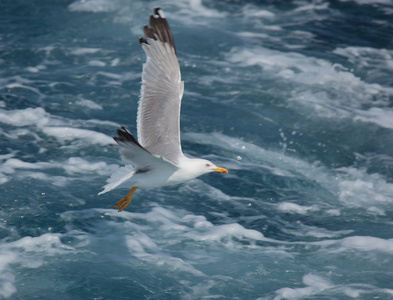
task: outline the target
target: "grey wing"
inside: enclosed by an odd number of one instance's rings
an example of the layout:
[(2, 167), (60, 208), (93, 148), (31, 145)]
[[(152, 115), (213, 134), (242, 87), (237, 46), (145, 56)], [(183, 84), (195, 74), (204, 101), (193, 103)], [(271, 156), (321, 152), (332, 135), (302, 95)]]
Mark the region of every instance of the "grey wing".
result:
[(118, 187), (121, 187), (125, 184), (131, 184), (134, 175), (137, 174), (156, 169), (166, 169), (175, 171), (176, 167), (170, 162), (159, 156), (153, 155), (141, 146), (138, 142), (125, 127), (122, 127), (117, 130), (118, 136), (114, 137), (114, 139), (119, 146), (121, 155), (124, 160), (129, 161), (134, 168), (128, 165), (119, 169), (108, 179), (103, 191), (101, 191), (98, 195), (103, 194)]
[(118, 136), (113, 138), (119, 146), (121, 155), (123, 159), (131, 163), (131, 165), (135, 168), (137, 172), (149, 169), (153, 166), (164, 165), (169, 166), (173, 166), (173, 164), (167, 161), (162, 157), (151, 153), (140, 144), (130, 133), (124, 126), (117, 130)]
[(143, 67), (142, 80), (141, 97), (139, 103), (137, 121), (138, 140), (141, 145), (151, 153), (157, 155), (161, 156), (177, 165), (183, 155), (181, 147), (180, 136), (180, 110), (182, 95), (183, 97), (184, 84), (181, 80), (181, 75), (175, 47), (171, 31), (162, 10), (157, 8), (154, 15), (150, 16), (150, 27), (144, 26), (144, 33), (147, 39), (140, 38), (140, 42), (147, 56), (147, 60)]

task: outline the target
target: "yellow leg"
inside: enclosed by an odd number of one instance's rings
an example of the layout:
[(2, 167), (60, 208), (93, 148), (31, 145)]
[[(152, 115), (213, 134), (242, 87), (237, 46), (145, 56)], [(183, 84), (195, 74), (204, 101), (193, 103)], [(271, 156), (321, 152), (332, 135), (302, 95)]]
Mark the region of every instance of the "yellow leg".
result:
[(114, 207), (115, 208), (119, 208), (118, 212), (120, 212), (126, 208), (130, 203), (133, 195), (137, 187), (132, 187), (128, 194), (123, 198), (119, 201), (118, 201)]

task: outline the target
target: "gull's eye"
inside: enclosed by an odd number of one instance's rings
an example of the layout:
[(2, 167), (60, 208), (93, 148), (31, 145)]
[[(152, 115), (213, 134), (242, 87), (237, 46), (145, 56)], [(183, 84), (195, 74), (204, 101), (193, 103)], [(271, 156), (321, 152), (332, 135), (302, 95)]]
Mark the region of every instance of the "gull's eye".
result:
[(210, 167), (210, 164), (207, 164), (204, 166), (209, 167)]

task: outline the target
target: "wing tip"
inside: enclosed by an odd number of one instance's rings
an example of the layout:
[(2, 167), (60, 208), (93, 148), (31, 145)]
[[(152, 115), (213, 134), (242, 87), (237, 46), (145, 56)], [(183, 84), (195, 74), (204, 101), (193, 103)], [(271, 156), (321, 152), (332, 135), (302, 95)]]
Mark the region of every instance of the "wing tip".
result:
[(145, 38), (141, 37), (139, 40), (139, 42), (141, 45), (144, 44), (148, 44), (147, 40)]
[(136, 139), (128, 130), (125, 126), (121, 126), (121, 128), (118, 128), (117, 131), (118, 136), (113, 137), (114, 141), (118, 144), (120, 145), (122, 143), (132, 143), (136, 145), (142, 149), (144, 149), (143, 147)]
[(160, 17), (164, 19), (166, 19), (166, 17), (163, 11), (160, 7), (156, 7), (154, 10), (154, 15), (158, 17)]
[(163, 10), (158, 7), (154, 9), (154, 14), (150, 15), (149, 26), (144, 26), (143, 28), (144, 34), (147, 39), (142, 38), (139, 40), (140, 44), (145, 44), (149, 45), (147, 38), (148, 39), (159, 40), (160, 42), (168, 44), (174, 51), (177, 56), (176, 49), (172, 33)]

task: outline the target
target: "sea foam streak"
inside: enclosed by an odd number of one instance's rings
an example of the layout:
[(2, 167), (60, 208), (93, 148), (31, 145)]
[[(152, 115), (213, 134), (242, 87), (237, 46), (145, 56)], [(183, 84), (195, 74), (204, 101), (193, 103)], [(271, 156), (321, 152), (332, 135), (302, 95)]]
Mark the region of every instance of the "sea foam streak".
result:
[[(301, 54), (293, 52), (283, 52), (260, 47), (248, 48), (235, 47), (227, 55), (227, 60), (232, 63), (237, 63), (243, 66), (251, 66), (256, 65), (262, 67), (265, 72), (272, 73), (272, 76), (281, 77), (284, 81), (288, 81), (297, 85), (291, 93), (290, 100), (296, 101), (296, 105), (308, 105), (314, 108), (314, 111), (322, 117), (353, 117), (357, 120), (368, 122), (372, 122), (380, 126), (388, 128), (392, 128), (392, 124), (389, 120), (392, 113), (391, 109), (387, 107), (388, 102), (375, 102), (376, 97), (383, 99), (393, 96), (393, 88), (374, 83), (367, 83), (341, 65), (322, 59), (307, 57)], [(351, 49), (345, 51), (341, 50), (335, 50), (336, 53), (346, 55)], [(312, 86), (318, 87), (317, 92), (313, 92)], [(375, 106), (367, 109), (363, 109), (363, 106)]]

